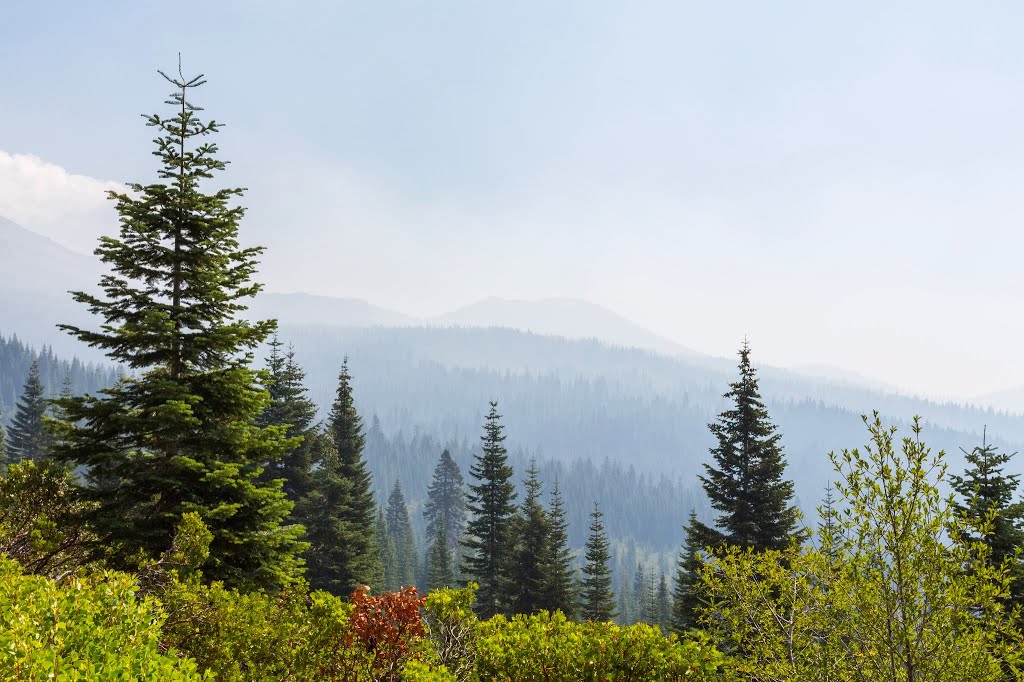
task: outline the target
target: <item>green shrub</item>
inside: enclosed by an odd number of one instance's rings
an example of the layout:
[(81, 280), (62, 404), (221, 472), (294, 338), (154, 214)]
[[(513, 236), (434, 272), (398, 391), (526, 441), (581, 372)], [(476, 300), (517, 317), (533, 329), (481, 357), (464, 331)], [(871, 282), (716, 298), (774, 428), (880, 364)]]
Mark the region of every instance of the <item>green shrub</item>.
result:
[(661, 680), (716, 680), (724, 663), (724, 656), (705, 641), (678, 641), (674, 635), (665, 638), (658, 628), (643, 624), (621, 627), (609, 622), (574, 623), (559, 612), (552, 614), (542, 612), (531, 616), (516, 616), (509, 620), (500, 615), (480, 623), (476, 651), (477, 674), (481, 680), (489, 680), (569, 682), (614, 680), (618, 682)]
[(102, 572), (86, 577), (72, 577), (59, 582), (45, 577), (25, 575), (16, 562), (0, 555), (0, 679), (30, 682), (37, 680), (141, 680), (182, 681), (203, 679), (192, 660), (177, 657), (173, 650), (162, 654), (159, 645), (164, 612), (153, 598), (136, 598), (137, 585), (133, 578), (125, 574)]

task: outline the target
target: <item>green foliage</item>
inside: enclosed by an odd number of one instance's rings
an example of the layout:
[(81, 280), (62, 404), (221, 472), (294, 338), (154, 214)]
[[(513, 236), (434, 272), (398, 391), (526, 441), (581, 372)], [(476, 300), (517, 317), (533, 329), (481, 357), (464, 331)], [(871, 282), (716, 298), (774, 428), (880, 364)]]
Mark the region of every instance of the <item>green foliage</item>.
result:
[(957, 511), (976, 527), (991, 521), (991, 531), (983, 535), (969, 529), (963, 539), (968, 542), (983, 542), (988, 548), (990, 565), (997, 567), (1007, 565), (1012, 581), (1009, 593), (1004, 601), (1007, 610), (1024, 608), (1024, 563), (1020, 554), (1024, 546), (1024, 502), (1014, 500), (1019, 484), (1019, 476), (1004, 473), (1004, 468), (1016, 453), (1010, 454), (1000, 453), (993, 445), (986, 443), (983, 435), (982, 445), (964, 453), (969, 466), (963, 477), (954, 475), (950, 477), (951, 485), (961, 498), (956, 507)]
[(511, 568), (507, 599), (511, 611), (515, 613), (534, 613), (542, 608), (543, 594), (547, 584), (547, 570), (550, 564), (549, 529), (549, 520), (540, 500), (541, 486), (535, 462), (531, 461), (525, 482), (526, 493), (514, 526), (515, 547), (511, 560)]
[(25, 460), (18, 464), (12, 464), (0, 479), (0, 552), (19, 562), (27, 573), (54, 576), (72, 570), (87, 562), (87, 547), (93, 539), (79, 520), (90, 504), (79, 500), (73, 478), (67, 470), (54, 462)]
[(24, 460), (39, 461), (49, 456), (53, 443), (52, 435), (45, 425), (45, 419), (49, 404), (44, 394), (44, 387), (40, 377), (39, 360), (34, 360), (31, 366), (10, 427), (7, 446), (7, 461), (13, 463)]
[(508, 576), (515, 544), (512, 534), (513, 527), (515, 490), (511, 478), (514, 472), (508, 464), (507, 451), (503, 444), (505, 438), (496, 403), (492, 400), (481, 437), (482, 453), (476, 456), (469, 473), (478, 483), (470, 485), (469, 508), (473, 516), (467, 527), (467, 533), (463, 545), (467, 551), (464, 572), (480, 585), (476, 608), (481, 617), (488, 617), (507, 609)]
[(592, 520), (585, 551), (586, 563), (583, 569), (581, 616), (586, 621), (608, 621), (615, 617), (615, 599), (612, 589), (612, 575), (608, 564), (610, 557), (608, 540), (604, 530), (601, 512), (596, 502), (591, 516)]
[(443, 589), (432, 591), (426, 596), (424, 607), (428, 636), (438, 661), (453, 679), (463, 682), (474, 679), (476, 670), (476, 655), (478, 620), (473, 608), (477, 584), (472, 582), (462, 589)]
[(709, 545), (701, 535), (701, 527), (696, 518), (696, 514), (691, 512), (688, 523), (685, 528), (686, 540), (678, 561), (673, 596), (673, 604), (671, 622), (672, 631), (679, 635), (697, 627), (702, 601), (700, 590), (700, 572), (703, 564), (700, 548)]
[(482, 680), (540, 680), (574, 682), (589, 680), (643, 681), (656, 680), (715, 680), (722, 669), (725, 658), (704, 640), (680, 641), (673, 636), (664, 637), (657, 627), (645, 624), (623, 627), (607, 622), (574, 623), (560, 613), (542, 612), (531, 616), (517, 615), (510, 620), (500, 615), (480, 623), (477, 650), (477, 672)]
[(214, 535), (203, 575), (244, 589), (281, 588), (301, 574), (302, 526), (285, 524), (292, 507), (277, 483), (267, 484), (259, 480), (260, 465), (281, 458), (289, 444), (281, 428), (254, 425), (269, 400), (260, 374), (251, 369), (252, 351), (275, 329), (272, 321), (250, 323), (243, 318), (245, 302), (262, 288), (252, 280), (262, 248), (240, 248), (237, 229), (245, 209), (234, 205), (241, 189), (220, 189), (207, 194), (202, 188), (226, 167), (209, 137), (220, 130), (219, 122), (199, 120), (200, 109), (188, 97), (204, 80), (165, 77), (174, 87), (171, 116), (149, 115), (146, 123), (157, 130), (154, 155), (160, 160), (157, 183), (129, 185), (129, 191), (110, 193), (120, 217), (119, 237), (102, 237), (96, 253), (109, 268), (100, 281), (101, 295), (76, 292), (73, 297), (103, 321), (97, 331), (62, 325), (64, 329), (132, 371), (101, 394), (57, 401), (66, 418), (55, 455), (71, 466), (84, 466), (87, 476), (86, 495), (98, 504), (86, 517), (114, 567), (130, 568), (140, 555), (159, 556), (167, 549), (182, 513), (197, 512)]
[(449, 544), (448, 551), (452, 554), (458, 551), (460, 539), (465, 529), (466, 521), (466, 496), (463, 477), (461, 471), (448, 450), (444, 449), (433, 472), (431, 482), (427, 492), (427, 499), (424, 509), (424, 516), (427, 522), (427, 537), (436, 537), (438, 524), (443, 522), (447, 525), (446, 535)]
[(715, 461), (714, 465), (705, 463), (706, 476), (700, 476), (705, 491), (713, 507), (721, 513), (717, 519), (718, 531), (694, 522), (710, 545), (719, 546), (724, 543), (741, 547), (752, 547), (757, 550), (786, 548), (797, 526), (797, 511), (792, 504), (793, 482), (784, 479), (785, 462), (777, 433), (759, 393), (757, 376), (750, 360), (750, 348), (746, 340), (740, 350), (740, 377), (723, 396), (734, 404), (719, 415), (718, 421), (708, 426), (718, 443), (711, 451)]
[(161, 651), (161, 627), (166, 614), (153, 598), (136, 598), (137, 587), (131, 576), (108, 572), (56, 581), (45, 577), (24, 575), (16, 562), (0, 557), (0, 677), (23, 681), (150, 680), (181, 681), (207, 679), (199, 674), (194, 660), (179, 657), (174, 650)]
[(350, 594), (360, 585), (374, 583), (382, 576), (379, 542), (385, 542), (385, 538), (376, 538), (375, 523), (376, 507), (371, 490), (371, 480), (363, 455), (365, 440), (362, 430), (362, 421), (356, 410), (347, 359), (342, 365), (335, 398), (327, 425), (328, 438), (312, 478), (311, 492), (303, 506), (303, 514), (310, 546), (307, 558), (309, 580), (313, 588), (326, 590), (336, 595), (343, 596)]
[(542, 586), (541, 608), (552, 612), (559, 610), (572, 620), (577, 611), (578, 589), (576, 577), (572, 564), (575, 554), (569, 547), (568, 532), (568, 523), (560, 489), (556, 480), (552, 488), (550, 505), (547, 511), (548, 527), (548, 550), (544, 570), (544, 582)]
[(305, 373), (295, 360), (294, 351), (290, 348), (283, 354), (281, 348), (283, 344), (275, 335), (269, 343), (270, 353), (266, 360), (269, 402), (254, 423), (261, 428), (272, 426), (283, 428), (289, 440), (284, 454), (280, 457), (263, 463), (262, 481), (269, 482), (275, 479), (283, 479), (282, 489), (290, 501), (297, 502), (309, 493), (310, 473), (315, 456), (316, 440), (319, 436), (316, 423), (317, 406), (308, 396), (304, 385)]
[(385, 571), (385, 590), (392, 591), (415, 584), (416, 578), (417, 552), (411, 524), (409, 518), (405, 498), (400, 485), (397, 479), (389, 497), (385, 516), (387, 539), (394, 552), (394, 564), (391, 572)]
[(992, 529), (991, 516), (974, 528), (938, 490), (945, 474), (944, 453), (933, 454), (920, 439), (921, 427), (915, 419), (912, 437), (903, 438), (901, 449), (894, 447), (895, 428), (884, 428), (876, 412), (873, 420), (865, 419), (872, 442), (862, 450), (846, 450), (831, 457), (844, 482), (837, 485), (843, 508), (822, 511), (830, 516), (818, 531), (818, 549), (794, 543), (785, 549), (759, 552), (733, 546), (719, 551), (703, 572), (704, 586), (712, 599), (705, 621), (727, 636), (741, 654), (737, 667), (748, 679), (808, 681), (887, 680), (894, 682), (997, 681), (1014, 672), (1021, 661), (1020, 637), (1002, 604), (1009, 587), (1008, 566), (992, 567), (985, 542), (968, 540), (971, 532), (986, 535)]
[(435, 535), (429, 549), (427, 584), (429, 590), (452, 587), (455, 581), (454, 569), (448, 536), (448, 524), (443, 521), (436, 524)]

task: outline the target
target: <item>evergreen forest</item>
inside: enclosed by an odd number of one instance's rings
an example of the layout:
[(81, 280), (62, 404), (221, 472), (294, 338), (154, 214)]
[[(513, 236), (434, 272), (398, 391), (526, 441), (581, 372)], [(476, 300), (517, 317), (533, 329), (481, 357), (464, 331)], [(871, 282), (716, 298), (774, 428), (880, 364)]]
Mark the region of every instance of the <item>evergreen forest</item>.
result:
[[(854, 387), (811, 395), (778, 371), (760, 371), (753, 345), (742, 339), (729, 363), (683, 365), (656, 354), (499, 330), (345, 328), (318, 332), (251, 316), (264, 249), (244, 239), (246, 190), (221, 183), (227, 163), (216, 143), (222, 124), (202, 109), (204, 77), (161, 73), (171, 95), (159, 111), (143, 117), (153, 140), (154, 174), (109, 195), (119, 218), (94, 250), (103, 270), (95, 288), (68, 294), (89, 316), (63, 322), (59, 331), (106, 358), (103, 365), (32, 348), (7, 329), (0, 351), (0, 680), (886, 680), (907, 682), (1020, 679), (1024, 668), (1024, 506), (1013, 442), (1024, 441), (1023, 422), (1007, 414), (895, 397)], [(486, 357), (512, 345), (531, 361), (527, 372)], [(605, 375), (594, 369), (611, 359), (624, 363)], [(973, 428), (984, 419), (994, 435)]]

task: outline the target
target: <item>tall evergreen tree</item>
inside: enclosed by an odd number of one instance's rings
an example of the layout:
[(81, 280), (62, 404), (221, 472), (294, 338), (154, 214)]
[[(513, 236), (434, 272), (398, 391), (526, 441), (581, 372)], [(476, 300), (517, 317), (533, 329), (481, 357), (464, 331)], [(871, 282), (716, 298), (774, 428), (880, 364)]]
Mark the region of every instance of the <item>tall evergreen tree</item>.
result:
[(39, 361), (35, 359), (31, 366), (10, 427), (8, 450), (8, 456), (12, 462), (24, 460), (40, 461), (49, 455), (53, 440), (45, 424), (45, 419), (49, 404), (44, 394), (44, 387), (40, 377)]
[(669, 634), (671, 626), (671, 615), (672, 611), (671, 606), (670, 592), (666, 575), (662, 572), (657, 589), (657, 623), (663, 634)]
[(440, 522), (435, 525), (435, 533), (429, 551), (427, 580), (426, 584), (428, 591), (448, 587), (453, 587), (455, 583), (454, 567), (452, 561), (452, 554), (449, 548), (448, 529), (448, 523)]
[(689, 630), (697, 628), (700, 614), (700, 609), (703, 602), (700, 591), (700, 573), (703, 563), (701, 559), (700, 548), (709, 546), (708, 539), (702, 533), (704, 526), (697, 521), (695, 512), (691, 511), (688, 524), (684, 529), (686, 540), (678, 561), (673, 596), (673, 604), (671, 620), (671, 630), (681, 636)]
[(583, 570), (581, 616), (585, 621), (608, 621), (616, 616), (615, 597), (612, 591), (612, 578), (609, 566), (610, 555), (608, 539), (604, 529), (601, 511), (595, 502), (585, 550), (586, 563)]
[(174, 86), (172, 116), (149, 115), (146, 122), (157, 130), (155, 155), (161, 161), (157, 182), (129, 185), (129, 191), (111, 193), (121, 220), (119, 237), (102, 237), (96, 253), (110, 269), (100, 280), (102, 295), (74, 292), (73, 297), (104, 321), (97, 331), (62, 324), (62, 328), (121, 364), (131, 372), (101, 395), (60, 400), (69, 420), (59, 436), (58, 459), (87, 469), (86, 496), (98, 504), (87, 518), (114, 566), (129, 568), (140, 551), (155, 557), (167, 550), (183, 512), (197, 512), (213, 535), (203, 575), (244, 589), (274, 587), (294, 579), (301, 572), (302, 527), (285, 524), (292, 507), (278, 484), (263, 484), (257, 479), (259, 463), (279, 458), (287, 445), (282, 432), (254, 425), (267, 402), (260, 375), (251, 368), (252, 351), (274, 331), (274, 321), (248, 322), (243, 318), (246, 302), (262, 288), (252, 280), (262, 248), (240, 248), (237, 229), (245, 209), (233, 204), (243, 190), (222, 189), (207, 193), (203, 189), (225, 166), (209, 136), (219, 131), (220, 123), (203, 121), (190, 93), (205, 80), (180, 76), (176, 79), (162, 74)]
[(387, 588), (393, 591), (405, 587), (414, 585), (416, 580), (417, 554), (413, 532), (409, 518), (405, 498), (399, 482), (396, 480), (389, 498), (385, 517), (388, 537), (395, 550), (395, 568), (394, 583)]
[(723, 396), (732, 401), (732, 407), (722, 412), (716, 422), (708, 425), (718, 444), (711, 450), (716, 466), (705, 463), (706, 476), (700, 476), (704, 489), (714, 508), (720, 512), (716, 530), (695, 522), (701, 533), (714, 545), (723, 543), (761, 551), (768, 549), (781, 550), (786, 548), (797, 529), (798, 514), (793, 502), (793, 483), (784, 478), (785, 463), (778, 433), (760, 396), (755, 369), (750, 360), (750, 346), (745, 340), (740, 350), (739, 378)]
[(964, 453), (968, 466), (963, 476), (951, 475), (951, 485), (961, 498), (955, 509), (977, 526), (992, 515), (992, 531), (984, 535), (976, 532), (965, 533), (964, 541), (984, 543), (990, 549), (989, 562), (994, 566), (999, 566), (1008, 561), (1012, 580), (1009, 597), (1004, 602), (1007, 608), (1024, 607), (1024, 559), (1016, 554), (1024, 545), (1024, 502), (1014, 501), (1019, 484), (1020, 475), (1005, 473), (1005, 468), (1016, 453), (1002, 453), (983, 436), (982, 444)]
[(309, 552), (310, 584), (316, 588), (328, 590), (337, 595), (347, 596), (360, 585), (372, 585), (382, 574), (379, 542), (386, 542), (385, 538), (377, 538), (375, 527), (376, 506), (371, 491), (371, 478), (362, 454), (364, 443), (361, 419), (355, 408), (351, 381), (346, 358), (340, 371), (336, 396), (327, 423), (327, 435), (331, 446), (324, 449), (328, 457), (320, 463), (311, 480), (311, 490), (303, 517), (309, 525), (318, 527), (307, 536), (311, 544)]
[(370, 584), (375, 591), (392, 591), (401, 583), (397, 561), (397, 552), (392, 538), (388, 532), (388, 526), (383, 506), (378, 506), (378, 510), (375, 525), (375, 535), (377, 539), (379, 555), (379, 569), (378, 573)]
[(462, 544), (466, 551), (464, 572), (479, 585), (476, 607), (480, 617), (486, 618), (504, 611), (507, 604), (508, 573), (514, 547), (511, 531), (515, 509), (515, 488), (510, 479), (513, 474), (503, 442), (505, 438), (496, 402), (492, 401), (485, 422), (481, 453), (475, 456), (469, 473), (477, 483), (470, 485), (468, 509), (474, 514), (467, 526), (466, 537)]
[(544, 593), (548, 583), (547, 570), (550, 566), (549, 551), (549, 521), (540, 499), (542, 488), (535, 460), (531, 460), (524, 483), (525, 495), (516, 524), (517, 532), (515, 552), (512, 561), (511, 574), (513, 578), (508, 587), (510, 605), (513, 613), (533, 614), (544, 606)]
[(276, 335), (269, 342), (270, 353), (266, 360), (268, 379), (267, 385), (270, 401), (256, 421), (259, 427), (275, 426), (286, 429), (286, 434), (289, 439), (287, 449), (282, 458), (264, 463), (264, 470), (260, 480), (267, 481), (282, 479), (284, 493), (293, 501), (298, 501), (308, 494), (316, 440), (319, 436), (315, 422), (317, 411), (315, 403), (309, 398), (304, 384), (305, 373), (295, 360), (295, 355), (292, 349), (282, 352), (283, 344)]
[(552, 486), (550, 507), (547, 513), (548, 521), (548, 545), (547, 564), (544, 571), (545, 579), (540, 607), (551, 612), (560, 609), (569, 619), (575, 616), (578, 598), (575, 572), (572, 566), (574, 554), (569, 547), (568, 532), (568, 523), (560, 490), (557, 481)]
[(460, 541), (466, 526), (466, 495), (463, 476), (458, 466), (446, 448), (442, 453), (433, 473), (431, 484), (428, 489), (424, 515), (427, 522), (427, 536), (433, 538), (438, 535), (437, 524), (443, 519), (447, 526), (445, 536), (448, 540), (450, 554), (456, 553), (460, 545)]
[(642, 564), (638, 563), (634, 574), (632, 590), (633, 600), (632, 608), (633, 614), (633, 622), (645, 622), (650, 623), (651, 610), (651, 604), (649, 603), (650, 581)]

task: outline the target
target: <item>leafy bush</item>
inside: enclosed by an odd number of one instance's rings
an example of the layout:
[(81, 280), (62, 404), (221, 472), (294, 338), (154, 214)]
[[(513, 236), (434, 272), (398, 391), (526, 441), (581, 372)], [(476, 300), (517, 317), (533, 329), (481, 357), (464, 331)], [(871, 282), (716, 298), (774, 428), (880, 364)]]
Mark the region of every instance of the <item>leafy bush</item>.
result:
[(45, 577), (25, 575), (17, 563), (0, 555), (0, 675), (5, 679), (29, 681), (42, 680), (164, 680), (176, 682), (202, 679), (193, 661), (177, 657), (174, 651), (162, 653), (160, 649), (160, 628), (165, 616), (159, 604), (151, 598), (136, 598), (137, 585), (131, 576), (104, 571), (87, 577), (72, 577), (59, 582)]
[(713, 680), (723, 668), (724, 656), (703, 640), (682, 642), (673, 635), (665, 638), (658, 628), (643, 624), (621, 627), (609, 622), (574, 623), (560, 613), (541, 612), (530, 616), (516, 616), (509, 620), (500, 615), (480, 623), (477, 645), (477, 672), (481, 680), (542, 680), (550, 682), (594, 680), (613, 680), (620, 682), (659, 680)]
[(445, 667), (447, 674), (459, 682), (465, 682), (472, 679), (475, 672), (475, 655), (478, 620), (472, 607), (475, 597), (476, 583), (469, 583), (468, 587), (463, 589), (441, 589), (431, 592), (426, 596), (424, 606), (430, 641), (440, 664)]

